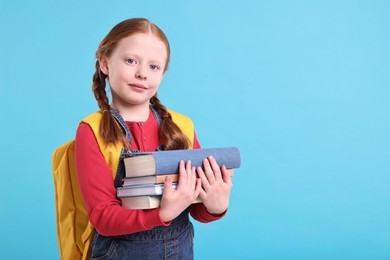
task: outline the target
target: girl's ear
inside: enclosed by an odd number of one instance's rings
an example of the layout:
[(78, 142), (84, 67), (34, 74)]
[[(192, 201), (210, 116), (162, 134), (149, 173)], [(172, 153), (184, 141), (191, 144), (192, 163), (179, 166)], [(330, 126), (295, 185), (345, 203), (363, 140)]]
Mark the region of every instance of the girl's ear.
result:
[(99, 59), (99, 63), (100, 69), (104, 74), (108, 76), (108, 63), (106, 57), (103, 57)]

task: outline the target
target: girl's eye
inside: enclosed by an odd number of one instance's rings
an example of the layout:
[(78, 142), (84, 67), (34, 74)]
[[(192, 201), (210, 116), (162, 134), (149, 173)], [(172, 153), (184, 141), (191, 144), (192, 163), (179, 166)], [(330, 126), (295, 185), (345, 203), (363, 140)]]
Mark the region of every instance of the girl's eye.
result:
[(157, 65), (150, 65), (150, 67), (149, 65), (150, 69), (154, 70), (158, 70), (159, 68), (159, 66)]
[(135, 59), (130, 59), (132, 58), (128, 59), (125, 61), (129, 64), (136, 64), (136, 63)]

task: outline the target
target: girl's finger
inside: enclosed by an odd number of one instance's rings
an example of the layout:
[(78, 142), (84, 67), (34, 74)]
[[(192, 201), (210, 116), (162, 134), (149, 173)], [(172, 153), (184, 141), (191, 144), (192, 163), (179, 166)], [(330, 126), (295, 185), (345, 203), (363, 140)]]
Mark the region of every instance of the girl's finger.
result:
[(207, 191), (208, 189), (209, 191), (210, 185), (210, 184), (202, 168), (203, 167), (198, 167), (197, 170), (197, 174), (199, 178), (200, 179), (202, 184), (202, 188)]
[(202, 189), (201, 181), (200, 179), (196, 179), (196, 185), (194, 195), (195, 199), (196, 198), (198, 197)]
[(191, 173), (190, 180), (191, 182), (195, 187), (197, 179), (196, 176), (196, 169), (193, 165), (191, 168)]
[(202, 187), (200, 190), (199, 196), (202, 201), (205, 201), (207, 194), (207, 193)]
[(192, 175), (192, 169), (191, 162), (189, 159), (186, 163), (186, 168), (185, 166), (186, 173), (190, 175), (191, 173)]
[(233, 176), (233, 170), (231, 169), (232, 170), (227, 170), (224, 164), (221, 168), (222, 173), (223, 181), (230, 186), (232, 185), (231, 175), (231, 171)]
[(195, 185), (195, 177), (193, 173), (194, 169), (193, 168), (195, 167), (192, 167), (191, 162), (189, 159), (186, 163), (186, 168), (185, 166), (186, 172), (186, 184), (188, 188), (193, 188)]
[(208, 159), (211, 165), (212, 170), (214, 174), (214, 176), (217, 182), (218, 181), (222, 181), (222, 177), (220, 168), (218, 164), (214, 158), (213, 156), (209, 156)]
[(206, 157), (204, 160), (203, 158), (203, 166), (205, 175), (211, 185), (215, 182), (215, 177), (209, 161)]
[(172, 189), (172, 179), (170, 177), (166, 177), (164, 182), (163, 195), (164, 196), (168, 196), (173, 192)]
[(182, 159), (179, 163), (179, 185), (181, 186), (185, 186), (187, 183), (187, 174), (184, 162)]

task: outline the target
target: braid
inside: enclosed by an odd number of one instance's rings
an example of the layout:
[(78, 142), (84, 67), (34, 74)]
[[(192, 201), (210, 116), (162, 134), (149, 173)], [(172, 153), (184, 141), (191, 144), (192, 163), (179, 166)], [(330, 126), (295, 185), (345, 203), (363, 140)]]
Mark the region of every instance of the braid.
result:
[(159, 139), (162, 145), (164, 150), (188, 149), (190, 146), (190, 140), (183, 133), (178, 126), (174, 123), (170, 114), (165, 106), (161, 104), (160, 100), (158, 99), (157, 93), (151, 98), (151, 102), (155, 108), (162, 118), (162, 121), (160, 125), (159, 134)]
[(105, 89), (106, 83), (106, 76), (100, 69), (99, 61), (97, 61), (95, 66), (96, 70), (93, 76), (92, 90), (98, 103), (99, 108), (102, 112), (102, 118), (100, 126), (100, 133), (106, 143), (109, 144), (111, 143), (114, 144), (119, 141), (123, 143), (124, 147), (128, 145), (128, 142), (125, 136), (117, 124), (110, 111), (110, 107), (109, 103)]

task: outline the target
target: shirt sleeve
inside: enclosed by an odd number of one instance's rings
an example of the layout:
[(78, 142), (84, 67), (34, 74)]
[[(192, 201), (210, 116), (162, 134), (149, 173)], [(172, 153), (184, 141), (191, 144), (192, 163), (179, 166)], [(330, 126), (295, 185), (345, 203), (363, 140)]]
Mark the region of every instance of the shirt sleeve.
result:
[(92, 130), (87, 124), (81, 123), (76, 133), (75, 152), (75, 158), (78, 178), (80, 189), (84, 199), (88, 213), (90, 222), (100, 234), (107, 236), (123, 235), (152, 229), (157, 226), (168, 226), (170, 222), (164, 223), (159, 216), (159, 208), (148, 210), (132, 210), (122, 207), (120, 201), (117, 197), (113, 178), (109, 166), (106, 162), (100, 150)]
[(201, 147), (198, 140), (196, 133), (195, 131), (194, 134), (194, 138), (193, 145), (193, 149), (200, 149)]
[[(191, 205), (190, 206), (190, 213), (193, 218), (198, 221), (204, 223), (208, 223), (217, 220), (221, 219), (222, 217), (226, 215), (227, 210), (223, 213), (219, 215), (214, 215), (209, 213), (203, 203), (196, 203)], [(196, 133), (194, 133), (194, 140), (193, 149), (199, 149), (201, 148), (200, 144), (196, 135)]]

